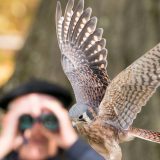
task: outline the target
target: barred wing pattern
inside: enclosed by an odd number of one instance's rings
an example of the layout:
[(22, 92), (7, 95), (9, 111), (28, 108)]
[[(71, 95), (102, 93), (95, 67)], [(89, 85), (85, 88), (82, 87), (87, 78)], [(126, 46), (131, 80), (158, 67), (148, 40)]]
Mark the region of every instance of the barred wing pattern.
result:
[(63, 69), (69, 80), (73, 88), (75, 95), (77, 103), (85, 104), (91, 107), (98, 107), (104, 95), (109, 82), (106, 70), (107, 62), (106, 57), (107, 59), (107, 49), (105, 48), (106, 42), (102, 37), (103, 29), (99, 28), (96, 29), (97, 20), (96, 16), (91, 18), (91, 8), (84, 9), (84, 0), (80, 0), (78, 4), (73, 11), (74, 4), (74, 0), (69, 0), (63, 18), (61, 8), (60, 2), (57, 3), (56, 16), (56, 27), (58, 40), (62, 58), (61, 61)]
[(157, 45), (152, 49), (137, 60), (127, 68), (123, 71), (115, 78), (113, 80), (107, 88), (104, 98), (100, 105), (99, 110), (99, 114), (100, 116), (104, 116), (106, 120), (107, 121), (116, 127), (122, 129), (128, 129), (131, 125), (139, 112), (141, 111), (141, 107), (144, 106), (151, 96), (152, 96), (156, 89), (160, 84), (160, 43)]

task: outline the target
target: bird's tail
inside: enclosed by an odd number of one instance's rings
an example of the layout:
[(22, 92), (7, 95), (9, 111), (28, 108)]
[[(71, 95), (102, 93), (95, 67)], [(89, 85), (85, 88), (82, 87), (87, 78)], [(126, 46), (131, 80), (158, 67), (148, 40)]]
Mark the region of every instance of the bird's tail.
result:
[(160, 143), (160, 132), (156, 132), (142, 129), (131, 127), (129, 130), (129, 135), (135, 137), (143, 139), (149, 141), (157, 143)]

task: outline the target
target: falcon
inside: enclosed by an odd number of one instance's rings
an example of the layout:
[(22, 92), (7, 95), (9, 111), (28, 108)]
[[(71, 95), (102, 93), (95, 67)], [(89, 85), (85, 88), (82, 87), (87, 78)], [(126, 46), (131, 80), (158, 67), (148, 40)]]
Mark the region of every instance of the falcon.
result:
[(74, 125), (79, 134), (86, 138), (91, 147), (104, 157), (107, 160), (121, 160), (122, 154), (119, 144), (123, 142), (128, 141), (135, 137), (158, 143), (160, 143), (160, 133), (132, 127), (133, 122), (139, 112), (156, 90), (160, 83), (160, 43), (157, 45), (134, 62), (128, 67), (120, 73), (112, 80), (109, 79), (106, 68), (107, 66), (107, 57), (106, 40), (102, 38), (103, 32), (103, 28), (97, 28), (97, 18), (91, 16), (92, 8), (88, 8), (84, 9), (84, 0), (80, 0), (76, 6), (74, 6), (74, 0), (69, 0), (66, 7), (64, 15), (63, 16), (60, 2), (57, 2), (56, 15), (56, 27), (58, 43), (61, 53), (61, 61), (63, 69), (69, 80), (73, 88), (76, 100), (76, 104), (73, 105), (69, 111), (69, 114)]

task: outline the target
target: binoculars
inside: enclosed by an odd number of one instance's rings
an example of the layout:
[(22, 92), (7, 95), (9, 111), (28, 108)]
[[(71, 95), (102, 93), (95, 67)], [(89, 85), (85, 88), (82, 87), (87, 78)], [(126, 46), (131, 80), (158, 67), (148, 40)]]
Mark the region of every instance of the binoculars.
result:
[(22, 133), (27, 129), (32, 128), (33, 124), (37, 122), (41, 123), (44, 127), (53, 132), (54, 132), (58, 131), (59, 127), (58, 119), (52, 114), (43, 114), (36, 118), (34, 118), (30, 115), (29, 114), (26, 114), (22, 115), (19, 119), (19, 123), (18, 128), (21, 133)]

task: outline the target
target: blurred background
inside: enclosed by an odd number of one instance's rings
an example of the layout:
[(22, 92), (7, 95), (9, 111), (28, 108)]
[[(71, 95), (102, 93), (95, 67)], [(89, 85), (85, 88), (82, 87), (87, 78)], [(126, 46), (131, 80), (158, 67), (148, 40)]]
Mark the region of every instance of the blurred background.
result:
[[(61, 68), (60, 59), (60, 53), (56, 39), (55, 28), (55, 16), (56, 0), (0, 0), (0, 76), (1, 96), (10, 89), (32, 78), (42, 78), (57, 83), (66, 87), (72, 91), (71, 87)], [(160, 42), (160, 0), (118, 0), (120, 1), (112, 0), (85, 0), (85, 7), (90, 6), (93, 10), (93, 15), (97, 16), (99, 20), (98, 22), (98, 26), (104, 28), (104, 36), (107, 40), (108, 58), (108, 72), (112, 80), (120, 71), (121, 71), (136, 59)], [(122, 144), (123, 152), (123, 160), (160, 160), (160, 145), (138, 139), (135, 140), (124, 144)], [(160, 132), (160, 91), (159, 89), (143, 109), (134, 123), (134, 126), (147, 129), (158, 131)], [(68, 0), (61, 0), (63, 9)]]

